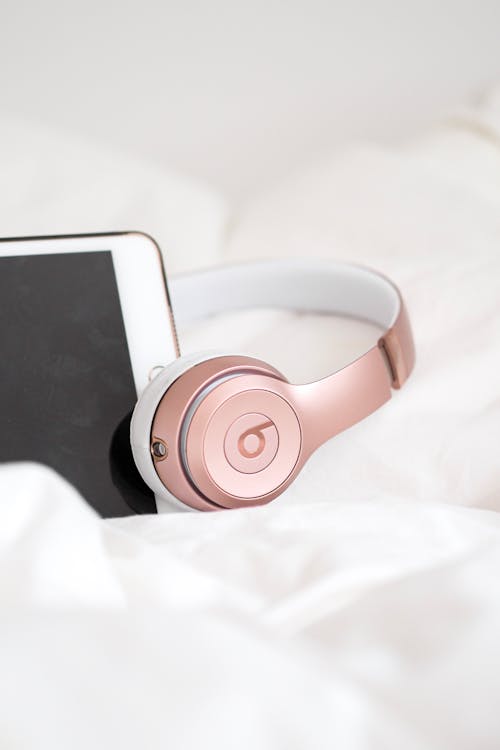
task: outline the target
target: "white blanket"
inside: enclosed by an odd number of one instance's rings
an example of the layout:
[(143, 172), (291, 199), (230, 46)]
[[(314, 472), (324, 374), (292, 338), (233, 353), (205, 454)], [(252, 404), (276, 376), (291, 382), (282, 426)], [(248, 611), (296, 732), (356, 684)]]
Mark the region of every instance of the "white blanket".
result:
[[(213, 514), (181, 514), (101, 521), (71, 487), (45, 467), (15, 464), (0, 468), (0, 706), (0, 748), (112, 748), (368, 749), (498, 748), (500, 741), (500, 574), (500, 404), (498, 380), (500, 361), (500, 104), (494, 96), (479, 109), (467, 111), (416, 142), (394, 150), (363, 146), (331, 157), (235, 214), (222, 241), (226, 210), (221, 199), (195, 184), (176, 194), (175, 178), (135, 164), (140, 187), (137, 205), (129, 185), (124, 188), (125, 162), (101, 189), (88, 166), (93, 150), (85, 151), (85, 169), (78, 164), (79, 145), (65, 144), (75, 169), (82, 169), (82, 196), (64, 218), (64, 196), (37, 141), (31, 191), (8, 191), (16, 177), (16, 160), (2, 152), (1, 198), (10, 202), (10, 216), (1, 209), (0, 234), (34, 231), (69, 227), (75, 230), (113, 228), (115, 219), (151, 220), (152, 226), (135, 226), (172, 238), (165, 250), (167, 265), (179, 268), (221, 259), (290, 254), (328, 255), (368, 263), (395, 277), (406, 295), (415, 330), (419, 364), (410, 382), (385, 408), (320, 449), (288, 492), (268, 507)], [(344, 362), (371, 333), (362, 325), (261, 310), (184, 331), (185, 350), (221, 345), (262, 355), (300, 381)], [(206, 217), (204, 232), (193, 241), (194, 210)], [(113, 196), (108, 225), (105, 207), (108, 193)], [(98, 227), (89, 219), (99, 203)], [(35, 189), (37, 178), (47, 183), (42, 194)]]

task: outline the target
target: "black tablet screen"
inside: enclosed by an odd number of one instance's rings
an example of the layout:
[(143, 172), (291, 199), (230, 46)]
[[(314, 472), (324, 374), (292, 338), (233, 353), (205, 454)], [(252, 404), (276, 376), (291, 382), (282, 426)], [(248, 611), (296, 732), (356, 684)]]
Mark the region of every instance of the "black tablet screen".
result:
[(110, 251), (0, 257), (0, 461), (36, 461), (50, 466), (71, 482), (97, 511), (105, 517), (127, 515), (134, 511), (154, 512), (156, 508), (153, 496), (141, 480), (133, 464), (128, 435), (130, 416), (136, 400), (136, 394), (111, 252)]

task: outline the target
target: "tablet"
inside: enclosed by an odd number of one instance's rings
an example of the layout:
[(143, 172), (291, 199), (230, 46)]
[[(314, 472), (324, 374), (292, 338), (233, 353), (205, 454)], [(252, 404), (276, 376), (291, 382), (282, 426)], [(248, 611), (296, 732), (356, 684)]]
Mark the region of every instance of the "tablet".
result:
[(136, 471), (129, 444), (129, 416), (153, 369), (167, 364), (179, 354), (160, 249), (149, 236), (135, 232), (90, 235), (8, 239), (0, 240), (0, 462), (35, 461), (48, 465), (72, 483), (102, 517), (129, 515), (133, 512), (156, 512), (155, 498)]

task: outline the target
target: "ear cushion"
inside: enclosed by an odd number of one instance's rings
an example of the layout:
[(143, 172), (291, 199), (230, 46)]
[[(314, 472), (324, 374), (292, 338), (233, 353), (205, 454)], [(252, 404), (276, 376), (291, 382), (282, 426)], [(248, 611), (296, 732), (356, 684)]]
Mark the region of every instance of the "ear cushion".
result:
[(149, 384), (143, 392), (137, 403), (132, 416), (130, 431), (130, 440), (134, 459), (137, 467), (144, 481), (154, 491), (158, 513), (176, 510), (192, 510), (189, 506), (181, 502), (171, 494), (161, 481), (156, 473), (150, 452), (150, 440), (151, 428), (155, 413), (164, 394), (173, 383), (193, 366), (217, 357), (225, 356), (227, 352), (212, 351), (200, 353), (184, 355), (165, 367)]

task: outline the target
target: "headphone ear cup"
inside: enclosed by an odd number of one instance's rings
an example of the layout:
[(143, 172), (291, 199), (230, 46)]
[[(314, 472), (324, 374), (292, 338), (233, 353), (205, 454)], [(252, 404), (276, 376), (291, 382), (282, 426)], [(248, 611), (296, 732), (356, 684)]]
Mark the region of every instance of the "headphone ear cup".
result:
[[(131, 422), (131, 446), (137, 468), (143, 479), (154, 493), (158, 512), (172, 509), (172, 505), (178, 509), (216, 510), (228, 506), (218, 503), (212, 492), (205, 493), (192, 479), (192, 475), (186, 462), (186, 452), (183, 438), (189, 426), (189, 414), (197, 411), (199, 407), (218, 387), (227, 382), (259, 376), (259, 385), (286, 381), (281, 373), (266, 363), (248, 356), (221, 354), (211, 352), (181, 357), (158, 374), (141, 395), (134, 411)], [(222, 444), (219, 440), (218, 445), (223, 452)]]
[(151, 428), (156, 411), (163, 396), (174, 382), (193, 367), (208, 360), (227, 354), (212, 351), (181, 356), (161, 370), (148, 385), (138, 399), (132, 416), (130, 428), (130, 442), (135, 463), (144, 481), (155, 494), (158, 512), (172, 510), (172, 505), (181, 510), (190, 510), (189, 506), (181, 502), (171, 493), (167, 489), (158, 476), (151, 458)]

